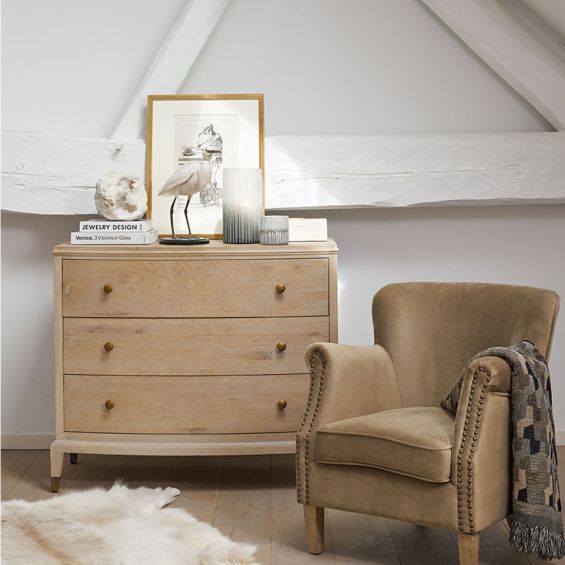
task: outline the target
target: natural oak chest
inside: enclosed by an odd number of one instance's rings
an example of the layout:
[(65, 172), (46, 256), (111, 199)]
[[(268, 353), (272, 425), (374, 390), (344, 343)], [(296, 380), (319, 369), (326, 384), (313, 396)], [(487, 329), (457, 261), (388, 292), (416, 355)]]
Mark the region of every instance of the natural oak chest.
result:
[(320, 243), (296, 243), (285, 246), (229, 245), (216, 241), (202, 247), (124, 246), (72, 246), (65, 243), (54, 248), (55, 307), (54, 312), (56, 415), (56, 438), (51, 447), (52, 488), (57, 491), (65, 453), (84, 453), (146, 455), (186, 455), (294, 453), (294, 439), (306, 403), (308, 376), (303, 354), (308, 344), (319, 341), (337, 341), (337, 246), (331, 241)]

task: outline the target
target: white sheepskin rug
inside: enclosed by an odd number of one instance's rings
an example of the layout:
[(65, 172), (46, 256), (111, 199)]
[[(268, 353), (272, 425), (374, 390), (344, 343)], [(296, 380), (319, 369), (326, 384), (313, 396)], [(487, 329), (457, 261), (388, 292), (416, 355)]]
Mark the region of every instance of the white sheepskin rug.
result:
[(110, 490), (96, 489), (59, 495), (47, 500), (35, 502), (16, 500), (2, 503), (2, 565), (18, 564), (113, 565), (258, 565), (254, 558), (255, 547), (231, 541), (214, 528), (197, 520), (182, 509), (163, 508), (181, 493), (177, 488), (141, 488), (131, 489), (117, 483)]

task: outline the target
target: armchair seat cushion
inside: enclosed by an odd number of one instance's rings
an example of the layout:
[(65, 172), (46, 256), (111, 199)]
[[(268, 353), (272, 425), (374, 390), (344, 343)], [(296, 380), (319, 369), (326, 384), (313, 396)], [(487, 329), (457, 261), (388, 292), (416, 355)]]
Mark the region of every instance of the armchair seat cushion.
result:
[(321, 463), (340, 465), (367, 466), (436, 483), (445, 483), (451, 480), (451, 456), (454, 432), (454, 416), (441, 407), (411, 407), (391, 410), (335, 421), (322, 426), (317, 433), (315, 459)]

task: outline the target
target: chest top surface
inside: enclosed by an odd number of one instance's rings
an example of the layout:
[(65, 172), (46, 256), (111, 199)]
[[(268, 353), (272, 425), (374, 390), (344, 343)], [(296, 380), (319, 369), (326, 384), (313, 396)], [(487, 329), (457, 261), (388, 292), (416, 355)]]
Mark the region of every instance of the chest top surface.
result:
[(74, 245), (66, 243), (55, 246), (52, 254), (68, 258), (99, 258), (120, 257), (152, 259), (166, 258), (171, 259), (196, 259), (200, 258), (275, 257), (313, 256), (320, 255), (325, 256), (337, 253), (338, 247), (333, 239), (321, 242), (293, 242), (287, 245), (276, 246), (255, 244), (226, 244), (221, 241), (213, 240), (209, 244), (196, 246), (167, 246), (158, 244), (142, 245)]

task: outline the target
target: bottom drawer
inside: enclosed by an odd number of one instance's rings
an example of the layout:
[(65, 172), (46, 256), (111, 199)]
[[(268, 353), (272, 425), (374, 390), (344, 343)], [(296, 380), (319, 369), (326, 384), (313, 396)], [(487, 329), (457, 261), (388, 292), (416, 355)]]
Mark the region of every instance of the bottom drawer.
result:
[[(64, 375), (64, 428), (69, 432), (189, 434), (288, 432), (297, 430), (305, 408), (309, 379), (307, 374), (294, 375), (187, 377), (152, 377)], [(278, 405), (279, 399), (287, 402), (283, 410)]]

